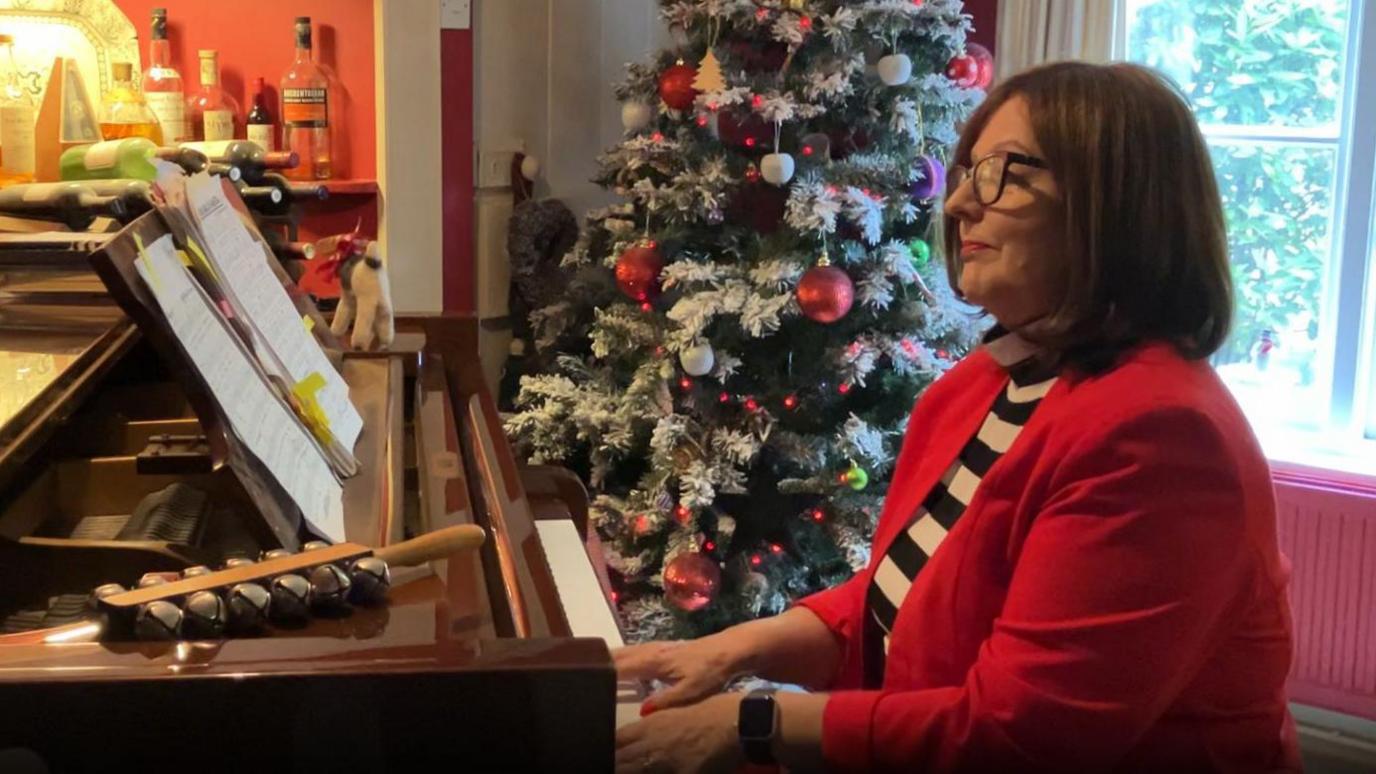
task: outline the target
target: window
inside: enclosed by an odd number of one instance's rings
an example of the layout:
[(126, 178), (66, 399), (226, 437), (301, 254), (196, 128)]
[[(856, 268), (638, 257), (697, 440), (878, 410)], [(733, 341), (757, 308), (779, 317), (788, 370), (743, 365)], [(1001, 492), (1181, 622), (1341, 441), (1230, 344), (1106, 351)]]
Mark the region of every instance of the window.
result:
[(1121, 58), (1158, 68), (1177, 82), (1189, 99), (1209, 145), (1225, 207), (1237, 301), (1232, 336), (1214, 358), (1215, 367), (1237, 397), (1272, 459), (1376, 474), (1376, 364), (1372, 309), (1376, 294), (1373, 187), (1376, 147), (1376, 65), (1360, 62), (1362, 51), (1376, 51), (1376, 0), (1121, 0), (1116, 50)]

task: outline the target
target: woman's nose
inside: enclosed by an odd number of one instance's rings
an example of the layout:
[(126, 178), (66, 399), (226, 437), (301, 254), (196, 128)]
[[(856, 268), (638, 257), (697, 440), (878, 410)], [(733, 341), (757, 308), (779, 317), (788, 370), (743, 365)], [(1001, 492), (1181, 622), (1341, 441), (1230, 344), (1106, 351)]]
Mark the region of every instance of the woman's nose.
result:
[(966, 175), (948, 194), (944, 204), (944, 211), (947, 216), (962, 221), (971, 222), (978, 221), (982, 215), (983, 207), (978, 203), (973, 194), (973, 186), (970, 178)]

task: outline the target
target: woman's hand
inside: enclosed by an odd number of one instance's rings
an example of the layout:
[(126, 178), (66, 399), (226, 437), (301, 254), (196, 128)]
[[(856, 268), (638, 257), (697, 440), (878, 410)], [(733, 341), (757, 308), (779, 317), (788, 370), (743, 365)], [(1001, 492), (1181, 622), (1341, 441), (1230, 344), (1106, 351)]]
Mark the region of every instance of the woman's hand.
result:
[(613, 656), (619, 679), (657, 680), (669, 683), (669, 687), (650, 697), (642, 713), (693, 704), (720, 693), (731, 679), (739, 674), (743, 648), (729, 631), (697, 640), (674, 642), (653, 642), (621, 648)]
[(633, 725), (624, 727), (617, 732), (615, 765), (617, 774), (644, 774), (651, 772), (735, 772), (744, 761), (738, 738), (736, 725), (742, 694), (722, 694), (685, 708), (657, 711)]

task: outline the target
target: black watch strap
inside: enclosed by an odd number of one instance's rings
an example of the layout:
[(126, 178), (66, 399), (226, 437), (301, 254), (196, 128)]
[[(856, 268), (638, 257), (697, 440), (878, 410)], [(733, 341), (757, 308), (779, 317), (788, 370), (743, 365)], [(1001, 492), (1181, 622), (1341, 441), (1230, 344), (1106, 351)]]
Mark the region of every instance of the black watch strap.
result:
[(738, 722), (738, 729), (741, 747), (747, 762), (757, 765), (771, 765), (776, 763), (772, 745), (776, 730), (777, 713), (773, 691), (753, 691), (741, 700)]

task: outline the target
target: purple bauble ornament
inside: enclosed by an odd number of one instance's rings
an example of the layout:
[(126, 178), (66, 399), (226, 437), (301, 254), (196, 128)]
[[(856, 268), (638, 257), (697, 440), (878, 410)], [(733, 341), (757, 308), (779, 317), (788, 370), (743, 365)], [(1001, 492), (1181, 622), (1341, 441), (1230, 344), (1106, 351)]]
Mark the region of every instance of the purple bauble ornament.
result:
[(931, 156), (924, 156), (918, 161), (919, 177), (911, 186), (910, 191), (914, 199), (925, 201), (933, 199), (943, 191), (945, 184), (945, 168), (939, 160)]

